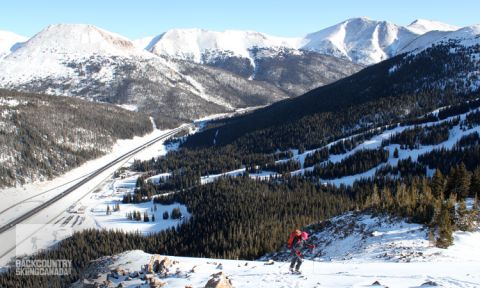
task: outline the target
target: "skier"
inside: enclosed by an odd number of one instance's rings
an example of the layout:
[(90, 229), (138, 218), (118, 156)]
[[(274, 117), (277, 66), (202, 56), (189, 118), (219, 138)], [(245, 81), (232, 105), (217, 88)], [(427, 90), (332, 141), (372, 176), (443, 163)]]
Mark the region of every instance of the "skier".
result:
[(303, 256), (301, 250), (306, 246), (312, 249), (316, 246), (307, 243), (308, 236), (307, 232), (296, 229), (290, 235), (288, 242), (288, 248), (291, 249), (291, 253), (293, 257), (290, 266), (290, 272), (300, 273), (299, 269), (303, 261)]

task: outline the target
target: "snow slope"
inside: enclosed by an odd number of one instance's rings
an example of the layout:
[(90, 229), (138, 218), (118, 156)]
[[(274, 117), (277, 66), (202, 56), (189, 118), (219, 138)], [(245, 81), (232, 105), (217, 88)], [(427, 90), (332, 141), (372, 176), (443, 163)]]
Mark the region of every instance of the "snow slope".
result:
[(227, 30), (223, 32), (210, 31), (201, 29), (173, 29), (159, 36), (150, 43), (148, 49), (156, 55), (167, 55), (176, 58), (193, 61), (199, 63), (203, 62), (207, 52), (227, 53), (228, 54), (250, 59), (250, 54), (249, 49), (256, 47), (266, 47), (270, 48), (279, 47), (286, 47), (297, 48), (301, 42), (301, 38), (288, 38), (276, 37), (253, 31)]
[(338, 57), (346, 58), (355, 62), (368, 65), (376, 63), (396, 55), (400, 48), (418, 36), (419, 35), (406, 28), (384, 21), (375, 21), (365, 18), (353, 18), (314, 33), (307, 35), (305, 39), (308, 42), (301, 48), (322, 53), (331, 54)]
[[(115, 56), (125, 58), (139, 57), (148, 58), (152, 56), (139, 50), (126, 38), (91, 25), (75, 24), (57, 24), (51, 25), (35, 35), (13, 53), (4, 58), (0, 63), (0, 67), (2, 82), (21, 83), (40, 78), (48, 77), (52, 78), (57, 77), (69, 78), (72, 82), (78, 77), (73, 68), (69, 63), (75, 59), (85, 59), (92, 58), (96, 56), (109, 57)], [(113, 77), (113, 72), (105, 66), (98, 76), (107, 80)]]
[[(319, 245), (317, 249), (326, 249), (320, 257), (305, 255), (306, 260), (301, 269), (302, 275), (295, 275), (288, 272), (289, 257), (278, 262), (258, 261), (249, 261), (180, 257), (167, 257), (174, 262), (164, 274), (154, 274), (167, 287), (203, 287), (216, 273), (224, 272), (219, 277), (229, 279), (234, 287), (420, 287), (478, 287), (480, 283), (480, 276), (478, 272), (480, 250), (478, 245), (470, 245), (480, 240), (480, 232), (455, 233), (455, 245), (447, 249), (440, 249), (430, 246), (425, 238), (425, 229), (422, 225), (409, 224), (397, 219), (367, 215), (344, 214), (329, 221), (331, 229), (327, 228), (320, 232), (311, 234), (311, 238), (316, 240)], [(94, 261), (86, 270), (84, 283), (109, 279), (115, 286), (122, 283), (123, 287), (148, 287), (142, 279), (144, 274), (137, 275), (153, 256), (138, 249)], [(114, 269), (127, 271), (125, 276), (108, 277)], [(342, 228), (351, 227), (351, 229), (335, 230), (339, 223), (344, 224)], [(84, 287), (80, 281), (72, 287)]]
[(413, 51), (415, 53), (423, 50), (435, 44), (446, 43), (452, 40), (458, 41), (458, 44), (465, 46), (470, 46), (480, 44), (480, 25), (475, 25), (471, 26), (464, 27), (454, 31), (431, 31), (420, 36), (409, 43), (401, 49), (400, 53)]
[(1, 59), (11, 53), (13, 50), (18, 49), (21, 43), (27, 40), (27, 38), (8, 31), (1, 31), (0, 29), (0, 59)]
[(405, 27), (384, 21), (377, 21), (362, 17), (360, 18), (352, 18), (332, 26), (304, 36), (288, 38), (282, 37), (276, 37), (253, 31), (228, 30), (221, 32), (198, 29), (173, 29), (157, 36), (137, 40), (138, 44), (157, 55), (161, 55), (179, 59), (193, 61), (197, 63), (207, 63), (217, 58), (234, 57), (247, 58), (255, 65), (250, 51), (255, 47), (276, 50), (280, 48), (308, 50), (343, 58), (362, 64), (370, 65), (396, 55), (401, 51), (405, 51), (405, 47), (419, 36), (432, 31), (454, 31), (461, 28), (441, 22), (419, 19)]
[(431, 31), (454, 31), (460, 29), (461, 27), (456, 26), (441, 22), (428, 20), (424, 19), (417, 19), (407, 26), (405, 27), (414, 33), (417, 34), (421, 35)]

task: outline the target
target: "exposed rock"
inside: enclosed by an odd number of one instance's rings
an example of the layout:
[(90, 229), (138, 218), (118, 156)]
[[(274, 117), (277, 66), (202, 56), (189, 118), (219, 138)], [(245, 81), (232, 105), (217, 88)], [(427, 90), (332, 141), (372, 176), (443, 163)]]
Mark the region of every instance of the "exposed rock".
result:
[(439, 286), (436, 282), (432, 281), (428, 281), (424, 283), (419, 287), (434, 287)]
[(149, 284), (151, 288), (153, 288), (162, 287), (167, 284), (166, 283), (161, 281), (160, 279), (156, 277), (152, 277), (151, 279), (150, 277)]
[(205, 288), (233, 288), (231, 281), (223, 272), (218, 272), (220, 273), (213, 274), (211, 279), (209, 280), (205, 286)]

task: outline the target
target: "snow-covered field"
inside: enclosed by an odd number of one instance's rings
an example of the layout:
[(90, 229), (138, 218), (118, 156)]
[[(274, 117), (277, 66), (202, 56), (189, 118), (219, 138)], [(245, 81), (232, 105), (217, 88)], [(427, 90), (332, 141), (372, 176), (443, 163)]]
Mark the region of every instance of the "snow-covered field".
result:
[[(180, 204), (165, 205), (155, 204), (151, 201), (135, 204), (131, 203), (127, 204), (120, 203), (125, 193), (132, 193), (136, 185), (138, 174), (124, 179), (108, 179), (98, 190), (98, 192), (92, 193), (85, 198), (73, 208), (76, 212), (80, 207), (84, 212), (80, 216), (86, 219), (77, 229), (95, 228), (121, 230), (127, 232), (133, 232), (137, 231), (146, 234), (163, 230), (170, 227), (176, 226), (184, 220), (187, 220), (190, 216), (185, 206)], [(162, 219), (163, 213), (168, 211), (169, 215), (174, 208), (179, 208), (184, 218), (176, 220), (170, 218), (166, 220)], [(126, 214), (134, 211), (139, 211), (142, 216), (142, 221), (128, 220)], [(148, 213), (150, 221), (144, 223), (143, 218), (144, 212)], [(114, 204), (119, 204), (121, 210), (113, 212)], [(107, 216), (107, 205), (111, 210), (111, 214)], [(153, 215), (155, 215), (155, 222), (151, 221)]]

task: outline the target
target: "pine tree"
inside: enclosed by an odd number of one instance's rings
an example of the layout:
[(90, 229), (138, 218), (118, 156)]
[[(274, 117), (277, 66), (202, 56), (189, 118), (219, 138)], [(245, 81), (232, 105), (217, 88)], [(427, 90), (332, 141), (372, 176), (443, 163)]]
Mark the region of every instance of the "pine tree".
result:
[(452, 228), (450, 214), (448, 207), (448, 204), (443, 204), (442, 207), (439, 217), (439, 221), (438, 222), (439, 226), (439, 230), (438, 237), (436, 243), (437, 247), (443, 248), (447, 248), (449, 246), (453, 243)]
[(110, 215), (111, 213), (110, 207), (111, 206), (107, 205), (106, 215)]
[(149, 222), (149, 217), (147, 212), (146, 211), (144, 212), (143, 221), (145, 222)]
[(394, 151), (393, 156), (395, 158), (399, 158), (399, 151), (397, 147), (396, 147)]
[(471, 180), (470, 191), (470, 196), (473, 197), (476, 195), (480, 195), (480, 166), (476, 168), (472, 174)]
[(461, 199), (464, 199), (468, 197), (470, 192), (470, 183), (471, 177), (469, 172), (466, 168), (464, 163), (462, 163), (458, 166), (457, 170), (457, 174), (458, 186), (457, 196)]
[(444, 194), (445, 188), (445, 179), (443, 175), (439, 169), (436, 169), (433, 176), (430, 184), (433, 195), (437, 198)]
[(166, 210), (163, 214), (163, 219), (165, 220), (169, 219), (169, 214)]
[(155, 222), (155, 214), (152, 214), (151, 220), (153, 221), (151, 222)]
[(445, 196), (445, 198), (449, 198), (452, 193), (455, 194), (457, 194), (458, 186), (457, 175), (457, 171), (456, 166), (452, 166), (450, 170), (449, 174), (446, 181)]
[(172, 212), (171, 213), (171, 219), (178, 219), (182, 216), (181, 212), (179, 208), (173, 208)]

